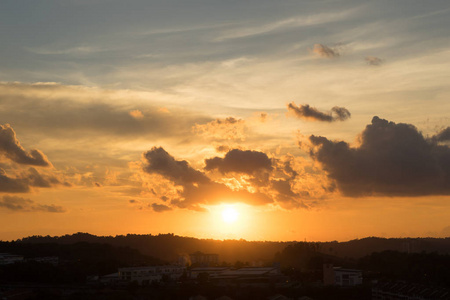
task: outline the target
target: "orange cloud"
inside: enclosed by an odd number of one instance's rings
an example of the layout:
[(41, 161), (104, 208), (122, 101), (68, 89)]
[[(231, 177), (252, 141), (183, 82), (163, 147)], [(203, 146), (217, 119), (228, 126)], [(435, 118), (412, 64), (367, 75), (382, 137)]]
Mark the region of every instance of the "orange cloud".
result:
[(210, 138), (220, 140), (237, 140), (244, 141), (246, 137), (245, 130), (246, 132), (245, 121), (231, 117), (224, 119), (217, 119), (213, 121), (209, 122), (205, 124), (197, 124), (193, 127), (193, 131), (197, 134), (207, 138)]

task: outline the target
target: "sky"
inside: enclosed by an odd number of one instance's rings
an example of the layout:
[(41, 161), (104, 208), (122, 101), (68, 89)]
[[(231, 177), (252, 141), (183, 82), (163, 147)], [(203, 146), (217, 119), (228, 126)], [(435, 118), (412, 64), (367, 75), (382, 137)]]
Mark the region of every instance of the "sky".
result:
[(198, 238), (286, 241), (343, 241), (370, 236), (387, 237), (450, 237), (450, 31), (450, 3), (446, 0), (400, 0), (392, 1), (320, 0), (241, 1), (203, 0), (57, 0), (7, 0), (0, 3), (0, 219), (0, 240), (11, 240), (33, 235), (60, 235), (81, 232), (102, 235), (171, 233)]

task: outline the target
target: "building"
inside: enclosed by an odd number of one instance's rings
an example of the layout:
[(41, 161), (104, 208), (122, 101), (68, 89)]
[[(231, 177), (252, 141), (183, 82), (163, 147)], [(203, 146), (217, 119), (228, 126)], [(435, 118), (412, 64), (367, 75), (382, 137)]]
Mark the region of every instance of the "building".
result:
[(22, 262), (24, 261), (24, 257), (20, 255), (18, 255), (7, 253), (0, 253), (0, 265), (3, 265), (12, 264), (16, 262)]
[(197, 252), (190, 254), (189, 255), (191, 265), (194, 265), (206, 267), (211, 266), (215, 266), (219, 264), (219, 255), (217, 254), (207, 254), (197, 251)]
[(190, 270), (198, 272), (198, 274), (203, 273), (207, 273), (210, 281), (217, 285), (221, 285), (228, 286), (232, 285), (249, 286), (266, 286), (269, 284), (286, 283), (287, 277), (280, 274), (279, 268), (275, 267), (245, 267), (240, 269), (220, 268), (197, 268)]
[(204, 273), (208, 274), (210, 277), (214, 277), (219, 275), (226, 271), (230, 270), (230, 268), (228, 267), (200, 267), (196, 268), (192, 268), (189, 272), (189, 278), (193, 279), (197, 279), (199, 274)]
[(350, 286), (354, 286), (362, 284), (362, 271), (354, 269), (346, 269), (338, 267), (335, 267), (331, 264), (323, 264), (323, 281), (324, 285)]
[(59, 263), (59, 258), (56, 256), (50, 256), (48, 257), (40, 257), (28, 258), (27, 261), (33, 261), (41, 263), (46, 263), (51, 264), (55, 266), (57, 266)]
[(402, 282), (381, 282), (372, 287), (372, 300), (429, 300), (450, 299), (450, 289), (446, 288), (440, 288), (408, 283)]
[(135, 267), (119, 268), (119, 279), (122, 281), (127, 281), (131, 282), (136, 281), (138, 284), (143, 285), (149, 284), (153, 282), (159, 282), (165, 279), (170, 280), (177, 280), (182, 276), (186, 269), (182, 266), (166, 265), (161, 266), (157, 266)]

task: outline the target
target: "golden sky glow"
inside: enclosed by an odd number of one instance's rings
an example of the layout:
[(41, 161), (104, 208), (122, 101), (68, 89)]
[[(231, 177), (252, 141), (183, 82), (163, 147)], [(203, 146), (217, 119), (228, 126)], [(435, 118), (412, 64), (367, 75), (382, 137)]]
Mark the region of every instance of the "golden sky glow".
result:
[(393, 2), (329, 1), (246, 1), (231, 3), (220, 1), (129, 1), (107, 0), (81, 1), (52, 1), (22, 5), (18, 0), (0, 4), (0, 35), (3, 45), (0, 55), (0, 240), (15, 239), (34, 234), (58, 235), (82, 231), (102, 235), (134, 233), (171, 233), (202, 238), (264, 240), (345, 240), (370, 236), (393, 237), (450, 236), (450, 84), (450, 43), (448, 36), (450, 13), (448, 1), (438, 1), (402, 0)]

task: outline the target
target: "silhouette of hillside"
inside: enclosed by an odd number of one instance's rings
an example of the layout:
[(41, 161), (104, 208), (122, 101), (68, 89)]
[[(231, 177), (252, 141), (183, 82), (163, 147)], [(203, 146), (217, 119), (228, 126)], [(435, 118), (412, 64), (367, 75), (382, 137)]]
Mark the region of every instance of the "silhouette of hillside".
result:
[[(146, 235), (133, 234), (113, 236), (97, 236), (86, 233), (71, 234), (58, 237), (42, 236), (32, 236), (15, 241), (19, 243), (46, 243), (71, 244), (82, 242), (106, 244), (118, 247), (126, 247), (137, 249), (140, 253), (167, 261), (175, 261), (179, 255), (186, 255), (198, 251), (206, 253), (217, 253), (221, 262), (233, 263), (238, 260), (244, 262), (272, 261), (275, 254), (280, 252), (288, 246), (296, 243), (294, 242), (249, 241), (243, 240), (226, 240), (200, 239), (189, 237), (183, 237), (172, 234)], [(436, 252), (442, 254), (450, 254), (450, 238), (383, 238), (370, 237), (346, 242), (321, 242), (315, 243), (321, 253), (343, 258), (357, 259), (375, 252), (389, 250), (412, 253), (427, 252)]]
[[(104, 275), (116, 272), (119, 267), (130, 266), (153, 265), (159, 265), (164, 263), (162, 260), (141, 254), (138, 250), (127, 247), (118, 247), (103, 243), (94, 243), (82, 241), (69, 244), (61, 244), (54, 242), (39, 242), (40, 238), (35, 238), (33, 243), (20, 241), (10, 242), (0, 242), (0, 253), (11, 253), (23, 256), (24, 260), (19, 263), (0, 265), (0, 282), (29, 282), (52, 283), (84, 283), (87, 275)], [(56, 258), (56, 261), (46, 261), (45, 258), (52, 258)]]

